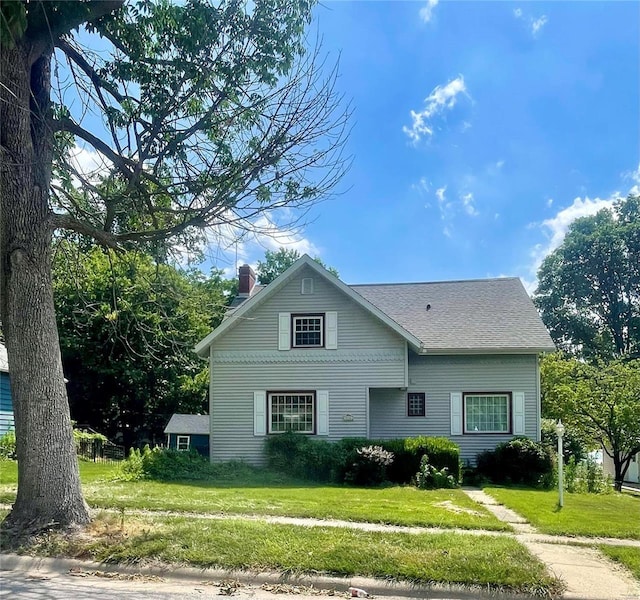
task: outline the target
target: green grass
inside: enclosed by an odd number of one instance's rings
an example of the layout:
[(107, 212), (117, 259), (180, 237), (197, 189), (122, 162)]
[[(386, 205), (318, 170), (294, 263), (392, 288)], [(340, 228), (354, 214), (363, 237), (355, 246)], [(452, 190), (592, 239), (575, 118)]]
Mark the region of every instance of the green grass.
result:
[[(192, 482), (112, 481), (115, 472), (112, 466), (81, 462), (80, 467), (85, 497), (91, 506), (103, 508), (176, 511), (181, 512), (267, 515), (375, 522), (411, 526), (498, 530), (509, 530), (508, 526), (498, 520), (482, 507), (473, 502), (461, 490), (444, 490), (422, 491), (412, 487), (362, 488), (310, 484), (293, 481), (262, 471), (243, 470), (239, 479), (235, 477), (219, 481)], [(12, 502), (15, 497), (15, 474), (11, 476), (8, 471), (0, 475), (0, 502)]]
[(551, 590), (558, 591), (559, 582), (549, 575), (542, 564), (515, 540), (507, 537), (473, 536), (453, 533), (412, 535), (406, 534), (365, 532), (340, 528), (275, 525), (234, 519), (218, 521), (188, 517), (169, 517), (154, 515), (119, 516), (112, 513), (99, 516), (92, 526), (93, 536), (66, 537), (58, 534), (45, 536), (37, 547), (28, 550), (39, 555), (89, 557), (99, 561), (134, 563), (153, 561), (230, 569), (272, 570), (297, 573), (321, 573), (345, 576), (360, 575), (424, 583), (437, 582), (505, 588), (516, 591), (543, 594)]
[(614, 561), (626, 567), (633, 575), (636, 579), (640, 580), (640, 548), (604, 545), (600, 545), (599, 548), (604, 554)]
[(614, 493), (602, 495), (590, 494), (564, 494), (564, 507), (560, 510), (557, 505), (558, 495), (556, 491), (545, 491), (526, 489), (488, 487), (484, 490), (502, 503), (523, 516), (541, 532), (556, 535), (585, 536), (589, 537), (598, 536), (618, 538), (640, 539), (640, 498), (625, 494)]

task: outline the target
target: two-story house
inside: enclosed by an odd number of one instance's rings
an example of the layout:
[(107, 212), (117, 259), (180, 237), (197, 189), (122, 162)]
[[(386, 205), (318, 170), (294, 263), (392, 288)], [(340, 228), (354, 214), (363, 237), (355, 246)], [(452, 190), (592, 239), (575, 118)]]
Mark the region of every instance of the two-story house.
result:
[(462, 458), (473, 462), (477, 454), (517, 435), (540, 439), (540, 395), (538, 354), (556, 349), (519, 279), (511, 278), (466, 281), (348, 286), (305, 255), (267, 286), (255, 286), (255, 276), (248, 264), (240, 268), (240, 297), (221, 324), (196, 346), (197, 354), (210, 360), (210, 451), (212, 461), (242, 459), (255, 464), (262, 463), (264, 437), (291, 430), (329, 440), (358, 436), (380, 439), (421, 435), (447, 436), (460, 445)]

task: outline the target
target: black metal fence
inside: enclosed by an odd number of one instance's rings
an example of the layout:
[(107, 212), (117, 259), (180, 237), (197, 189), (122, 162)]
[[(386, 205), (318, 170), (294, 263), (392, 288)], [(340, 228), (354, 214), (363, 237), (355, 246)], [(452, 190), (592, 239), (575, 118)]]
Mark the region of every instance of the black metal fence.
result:
[(110, 442), (99, 439), (82, 439), (76, 441), (76, 447), (78, 456), (83, 459), (95, 462), (115, 462), (125, 459), (125, 451), (123, 446), (117, 445)]

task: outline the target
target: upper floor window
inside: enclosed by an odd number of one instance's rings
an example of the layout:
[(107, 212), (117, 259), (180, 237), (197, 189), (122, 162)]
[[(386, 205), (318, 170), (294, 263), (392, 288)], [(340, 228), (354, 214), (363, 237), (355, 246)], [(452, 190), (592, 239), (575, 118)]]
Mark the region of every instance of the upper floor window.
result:
[(464, 393), (465, 433), (510, 433), (510, 400), (511, 394), (507, 393)]
[(292, 347), (324, 347), (324, 314), (299, 314), (297, 315), (292, 315)]

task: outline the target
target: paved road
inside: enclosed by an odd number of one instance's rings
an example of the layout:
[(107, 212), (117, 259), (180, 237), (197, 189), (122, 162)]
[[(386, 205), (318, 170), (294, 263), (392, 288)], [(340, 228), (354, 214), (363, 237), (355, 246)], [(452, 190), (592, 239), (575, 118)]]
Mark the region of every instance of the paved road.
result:
[[(174, 580), (162, 580), (150, 578), (112, 578), (98, 577), (84, 573), (45, 573), (14, 571), (2, 571), (0, 575), (0, 599), (33, 600), (163, 600), (193, 599), (204, 600), (217, 599), (227, 596), (239, 600), (276, 600), (285, 596), (275, 594), (257, 587), (243, 586), (239, 588)], [(329, 600), (329, 596), (301, 594), (288, 595), (289, 600)], [(347, 594), (343, 593), (339, 597), (346, 598)]]

